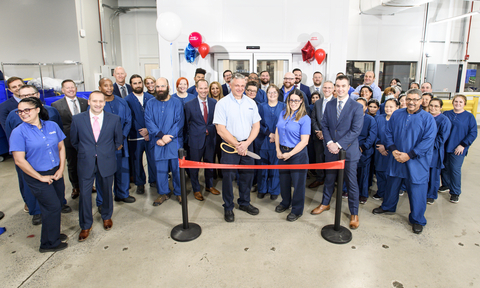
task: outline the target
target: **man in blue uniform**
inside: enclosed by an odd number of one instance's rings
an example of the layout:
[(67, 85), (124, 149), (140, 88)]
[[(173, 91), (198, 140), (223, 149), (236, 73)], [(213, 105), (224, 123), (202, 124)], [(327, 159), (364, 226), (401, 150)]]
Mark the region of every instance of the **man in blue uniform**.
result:
[(169, 95), (169, 87), (168, 80), (164, 78), (160, 78), (156, 80), (155, 93), (155, 99), (148, 100), (145, 110), (145, 120), (146, 126), (152, 139), (155, 143), (154, 153), (157, 175), (157, 190), (160, 195), (153, 203), (153, 206), (157, 206), (169, 199), (170, 191), (168, 181), (168, 173), (172, 172), (173, 192), (177, 197), (178, 202), (181, 203), (180, 173), (178, 159), (178, 150), (183, 147), (183, 137), (184, 115), (183, 106), (181, 101)]
[(389, 161), (389, 165), (386, 172), (388, 176), (386, 190), (382, 205), (372, 210), (373, 214), (381, 214), (387, 212), (395, 212), (399, 197), (399, 191), (404, 180), (408, 193), (411, 212), (409, 216), (409, 220), (412, 225), (413, 232), (417, 234), (421, 233), (426, 223), (425, 215), (429, 175), (429, 168), (431, 163), (435, 137), (437, 133), (437, 128), (433, 116), (421, 108), (421, 91), (418, 89), (409, 89), (406, 94), (407, 107), (394, 112), (388, 122), (386, 129), (386, 146), (393, 156)]
[[(244, 76), (236, 73), (230, 83), (231, 93), (220, 100), (216, 105), (213, 123), (216, 125), (217, 132), (225, 143), (232, 145), (236, 149), (237, 153), (230, 154), (222, 151), (221, 164), (254, 165), (254, 159), (246, 155), (248, 151), (253, 151), (253, 142), (259, 132), (261, 120), (256, 103), (251, 99), (243, 95), (246, 85)], [(253, 215), (257, 215), (260, 211), (250, 203), (250, 189), (252, 185), (254, 170), (244, 169), (238, 169), (239, 179), (238, 178), (239, 187), (239, 200), (238, 198), (239, 209)], [(234, 217), (233, 188), (232, 183), (237, 171), (232, 169), (225, 169), (223, 173), (222, 192), (224, 203), (224, 218), (226, 222), (234, 222)]]
[(132, 119), (132, 123), (128, 138), (130, 165), (133, 171), (135, 185), (137, 185), (137, 194), (144, 194), (145, 191), (146, 177), (143, 164), (143, 156), (145, 152), (147, 158), (148, 174), (149, 183), (155, 183), (156, 179), (155, 162), (153, 153), (154, 145), (152, 141), (150, 141), (150, 136), (145, 123), (145, 108), (148, 101), (154, 98), (152, 95), (147, 92), (143, 92), (144, 88), (142, 79), (140, 75), (135, 74), (130, 77), (130, 82), (133, 92), (128, 95), (125, 99), (131, 111)]
[[(117, 168), (114, 177), (114, 192), (115, 196), (114, 201), (119, 202), (132, 203), (136, 201), (135, 197), (129, 195), (129, 159), (127, 138), (130, 132), (132, 118), (130, 109), (126, 101), (121, 97), (113, 94), (113, 84), (111, 80), (107, 78), (102, 78), (99, 82), (99, 90), (105, 95), (105, 105), (103, 109), (106, 112), (119, 116), (121, 120), (123, 136), (123, 142), (122, 149), (116, 151)], [(103, 192), (98, 190), (97, 197), (97, 205), (101, 210)], [(99, 186), (97, 190), (101, 189)]]

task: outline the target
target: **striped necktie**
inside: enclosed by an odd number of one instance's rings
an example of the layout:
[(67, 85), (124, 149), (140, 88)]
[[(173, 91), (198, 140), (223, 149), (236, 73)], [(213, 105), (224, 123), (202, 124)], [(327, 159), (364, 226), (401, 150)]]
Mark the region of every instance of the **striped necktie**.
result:
[(339, 101), (337, 108), (337, 119), (338, 119), (340, 115), (343, 108), (343, 101)]

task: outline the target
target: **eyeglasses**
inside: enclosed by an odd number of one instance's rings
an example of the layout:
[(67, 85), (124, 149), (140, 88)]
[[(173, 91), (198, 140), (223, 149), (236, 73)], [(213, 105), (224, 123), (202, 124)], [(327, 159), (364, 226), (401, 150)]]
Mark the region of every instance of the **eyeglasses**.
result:
[(24, 114), (29, 114), (31, 110), (37, 109), (35, 108), (27, 108), (23, 110), (18, 109), (16, 112), (17, 115), (20, 115), (26, 113)]
[(28, 97), (33, 97), (37, 95), (37, 92), (29, 94), (24, 94), (22, 95), (23, 94), (19, 95), (25, 98)]
[(415, 103), (421, 100), (422, 99), (418, 99), (406, 98), (406, 102), (414, 102)]
[(291, 104), (292, 103), (298, 104), (302, 102), (302, 100), (292, 99), (289, 100)]

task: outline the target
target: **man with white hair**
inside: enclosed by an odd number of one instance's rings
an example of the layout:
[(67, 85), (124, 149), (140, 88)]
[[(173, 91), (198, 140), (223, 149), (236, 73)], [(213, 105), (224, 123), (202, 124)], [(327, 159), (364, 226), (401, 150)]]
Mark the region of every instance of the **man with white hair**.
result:
[(116, 81), (115, 82), (113, 86), (114, 87), (113, 94), (121, 97), (124, 98), (129, 94), (133, 92), (132, 87), (128, 84), (126, 84), (125, 80), (127, 75), (123, 67), (119, 66), (114, 69), (114, 76)]

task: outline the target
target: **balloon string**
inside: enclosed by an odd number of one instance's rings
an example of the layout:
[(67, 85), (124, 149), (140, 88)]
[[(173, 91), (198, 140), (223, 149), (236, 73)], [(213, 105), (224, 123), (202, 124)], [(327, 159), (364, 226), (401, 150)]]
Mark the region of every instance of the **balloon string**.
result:
[[(171, 41), (170, 46), (170, 58), (171, 66), (172, 76), (171, 80), (173, 84), (174, 78), (173, 66), (172, 53), (172, 44), (173, 44)], [(172, 85), (173, 89), (173, 93), (175, 93), (175, 85)]]

